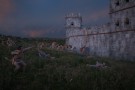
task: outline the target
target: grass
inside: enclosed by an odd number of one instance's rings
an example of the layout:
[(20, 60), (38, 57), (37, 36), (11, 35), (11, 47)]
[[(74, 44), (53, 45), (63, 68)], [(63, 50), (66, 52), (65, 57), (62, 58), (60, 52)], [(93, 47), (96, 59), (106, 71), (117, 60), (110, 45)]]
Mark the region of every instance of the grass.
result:
[[(15, 48), (10, 48), (10, 49), (5, 46), (0, 46), (0, 90), (135, 90), (135, 62), (123, 61), (116, 61), (112, 59), (108, 58), (95, 57), (93, 58), (88, 58), (75, 54), (64, 52), (60, 52), (53, 50), (48, 49), (44, 49), (44, 51), (48, 53), (52, 56), (57, 57), (53, 60), (40, 58), (38, 57), (36, 49), (32, 49), (32, 50), (25, 53), (24, 56), (24, 60), (27, 64), (26, 71), (24, 72), (19, 72), (17, 73), (13, 71), (14, 67), (12, 66), (10, 61), (5, 59), (4, 57), (6, 57), (10, 58), (10, 52)], [(105, 69), (99, 69), (88, 67), (87, 64), (95, 64), (96, 62), (97, 61), (104, 62), (111, 68)], [(24, 42), (23, 42), (23, 43), (27, 44)]]

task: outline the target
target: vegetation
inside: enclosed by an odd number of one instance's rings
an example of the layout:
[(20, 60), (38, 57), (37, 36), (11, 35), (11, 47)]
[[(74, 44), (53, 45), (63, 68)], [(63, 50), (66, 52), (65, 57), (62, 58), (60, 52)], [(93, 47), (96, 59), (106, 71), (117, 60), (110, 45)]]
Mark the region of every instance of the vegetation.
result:
[[(14, 72), (14, 68), (11, 64), (11, 63), (10, 59), (6, 59), (5, 57), (10, 58), (10, 52), (16, 47), (10, 48), (8, 48), (5, 46), (0, 45), (0, 90), (135, 90), (135, 64), (134, 62), (122, 61), (116, 61), (108, 58), (94, 57), (86, 58), (86, 57), (71, 53), (66, 52), (62, 52), (46, 49), (43, 50), (48, 53), (52, 56), (57, 57), (54, 59), (48, 59), (40, 58), (37, 54), (37, 50), (33, 49), (29, 51), (24, 54), (24, 60), (27, 64), (27, 66), (25, 72)], [(101, 69), (92, 68), (86, 65), (90, 64), (94, 64), (97, 62), (95, 61), (104, 62), (111, 68)], [(22, 40), (17, 44), (21, 44), (25, 45), (30, 43), (30, 41), (26, 42), (27, 40), (26, 38), (26, 40)], [(32, 42), (31, 40), (31, 44), (35, 42), (34, 41)]]

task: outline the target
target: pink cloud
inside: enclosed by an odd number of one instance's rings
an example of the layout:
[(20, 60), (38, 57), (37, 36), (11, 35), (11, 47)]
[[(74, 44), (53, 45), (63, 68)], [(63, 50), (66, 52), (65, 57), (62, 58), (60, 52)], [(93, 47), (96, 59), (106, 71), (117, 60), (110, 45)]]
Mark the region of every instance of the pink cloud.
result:
[(38, 37), (42, 35), (42, 32), (36, 31), (32, 31), (28, 32), (29, 36), (32, 37)]
[(60, 32), (62, 32), (62, 30), (60, 29), (56, 29), (56, 27), (52, 27), (54, 26), (50, 27), (42, 28), (31, 27), (27, 27), (20, 31), (20, 33), (27, 37), (48, 37), (48, 35), (53, 35), (56, 36), (54, 35)]
[(29, 31), (24, 33), (29, 37), (38, 37), (42, 35), (44, 33), (37, 31)]
[(12, 0), (0, 0), (0, 23), (2, 23), (5, 19), (8, 14), (13, 10), (14, 6)]
[(29, 30), (23, 30), (24, 35), (25, 35), (29, 37), (41, 37), (45, 35), (48, 31), (46, 30), (39, 30), (35, 29), (31, 29)]

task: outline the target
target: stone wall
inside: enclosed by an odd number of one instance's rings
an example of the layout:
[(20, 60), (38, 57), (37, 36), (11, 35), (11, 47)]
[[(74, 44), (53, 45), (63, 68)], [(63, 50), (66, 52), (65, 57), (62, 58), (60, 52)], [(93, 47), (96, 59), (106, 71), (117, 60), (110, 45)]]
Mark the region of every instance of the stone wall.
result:
[[(111, 20), (109, 25), (109, 23), (105, 25), (90, 27), (92, 28), (87, 29), (80, 27), (75, 29), (75, 26), (78, 26), (76, 25), (71, 28), (70, 26), (66, 31), (67, 43), (67, 44), (71, 45), (74, 47), (76, 47), (78, 52), (79, 52), (80, 48), (84, 47), (89, 47), (90, 49), (90, 50), (89, 54), (99, 56), (111, 57), (119, 59), (126, 59), (135, 61), (135, 0), (110, 0), (110, 18)], [(67, 18), (72, 21), (76, 21), (78, 23), (80, 19), (80, 16), (77, 16), (78, 20), (75, 20), (71, 17)]]
[(78, 54), (80, 49), (80, 48), (85, 46), (90, 48), (90, 50), (89, 54), (92, 55), (107, 57), (111, 57), (119, 59), (122, 59), (135, 60), (135, 30), (116, 31), (111, 31), (111, 26), (110, 24), (106, 24), (99, 27), (91, 27), (90, 29), (86, 29), (76, 30), (69, 33), (68, 40), (67, 40), (69, 45), (73, 45), (72, 46), (77, 48)]
[(109, 37), (110, 43), (110, 52), (109, 50), (110, 55), (108, 55), (112, 57), (125, 59), (134, 60), (135, 62), (135, 53), (134, 55), (135, 51), (135, 31), (125, 31), (123, 32), (119, 32), (112, 34), (110, 34), (110, 39)]

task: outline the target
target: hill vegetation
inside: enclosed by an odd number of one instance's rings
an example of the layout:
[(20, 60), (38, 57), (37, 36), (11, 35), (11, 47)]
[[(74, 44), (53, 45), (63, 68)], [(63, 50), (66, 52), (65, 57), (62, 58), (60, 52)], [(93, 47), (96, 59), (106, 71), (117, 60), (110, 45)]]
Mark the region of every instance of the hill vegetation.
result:
[[(15, 49), (17, 47), (15, 46), (9, 48), (6, 46), (0, 44), (0, 90), (135, 90), (135, 62), (122, 61), (118, 61), (108, 58), (94, 57), (90, 57), (88, 58), (84, 56), (67, 52), (62, 52), (45, 48), (43, 49), (45, 52), (50, 54), (51, 56), (55, 57), (55, 59), (51, 59), (43, 58), (39, 57), (36, 48), (34, 48), (25, 53), (24, 54), (24, 60), (27, 64), (26, 69), (23, 73), (22, 71), (19, 72), (14, 72), (14, 68), (11, 63), (10, 59), (11, 54), (10, 56), (11, 51)], [(16, 41), (17, 45), (28, 46), (32, 44), (37, 44), (35, 43), (42, 41), (40, 40), (30, 39), (24, 38), (26, 39), (18, 38), (12, 38)], [(107, 68), (94, 68), (88, 66), (96, 63), (96, 61), (103, 62), (109, 67)], [(59, 43), (64, 45), (64, 41), (56, 41)], [(47, 41), (50, 42), (52, 41)]]

